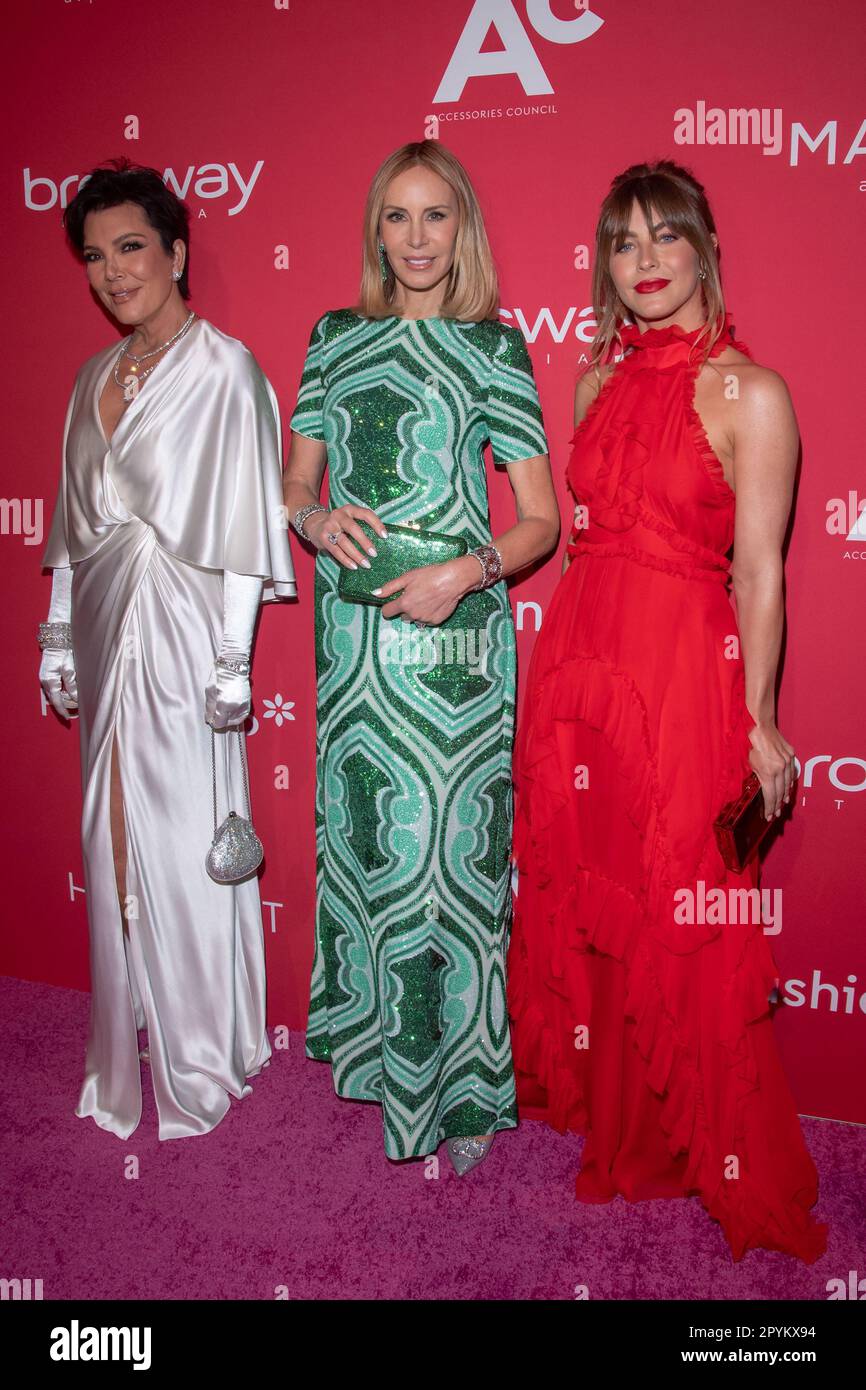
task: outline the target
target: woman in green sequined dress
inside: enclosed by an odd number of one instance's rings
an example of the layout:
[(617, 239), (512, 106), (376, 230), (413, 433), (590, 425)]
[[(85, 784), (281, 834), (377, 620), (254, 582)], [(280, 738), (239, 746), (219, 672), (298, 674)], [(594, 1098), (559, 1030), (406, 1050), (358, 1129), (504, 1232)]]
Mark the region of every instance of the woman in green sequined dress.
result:
[[(559, 538), (559, 518), (531, 361), (521, 332), (498, 320), (498, 285), (477, 199), (461, 164), (436, 141), (423, 141), (398, 149), (378, 170), (368, 196), (360, 305), (322, 313), (313, 328), (291, 425), (294, 433), (285, 476), (285, 507), (297, 530), (316, 547), (315, 626), (317, 681), (317, 878), (316, 935), (306, 1047), (308, 1057), (330, 1061), (337, 1094), (382, 1105), (386, 1156), (395, 1160), (431, 1155), (444, 1140), (458, 1173), (484, 1158), (495, 1132), (518, 1123), (503, 974), (510, 920), (511, 770), (515, 699), (515, 635), (504, 577), (549, 554)], [(480, 553), (410, 571), (382, 586), (383, 607), (338, 598), (339, 566), (366, 565), (369, 541), (360, 520), (381, 537), (390, 522), (464, 537)], [(519, 520), (492, 543), (483, 448), (489, 439), (495, 463), (507, 466)], [(328, 509), (317, 505), (326, 464), (329, 481)]]

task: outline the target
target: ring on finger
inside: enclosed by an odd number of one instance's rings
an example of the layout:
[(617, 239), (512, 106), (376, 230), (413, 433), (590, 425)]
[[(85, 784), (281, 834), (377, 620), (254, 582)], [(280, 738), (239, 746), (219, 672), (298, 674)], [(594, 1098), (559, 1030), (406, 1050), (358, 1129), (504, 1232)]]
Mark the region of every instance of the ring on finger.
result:
[(331, 544), (335, 544), (339, 536), (339, 535), (343, 534), (343, 530), (339, 530), (335, 532), (326, 533), (326, 540)]

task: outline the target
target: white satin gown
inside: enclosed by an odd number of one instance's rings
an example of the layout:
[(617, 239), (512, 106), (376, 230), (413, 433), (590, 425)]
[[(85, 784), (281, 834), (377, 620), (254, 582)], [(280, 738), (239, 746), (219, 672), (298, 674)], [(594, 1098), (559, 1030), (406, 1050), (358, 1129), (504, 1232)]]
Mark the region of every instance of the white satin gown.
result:
[[(257, 877), (237, 885), (217, 884), (203, 864), (213, 835), (211, 731), (204, 718), (205, 686), (222, 638), (223, 569), (264, 577), (263, 601), (293, 596), (296, 589), (281, 494), (280, 416), (273, 389), (245, 346), (199, 318), (157, 366), (106, 441), (97, 403), (119, 350), (118, 342), (91, 358), (78, 373), (66, 417), (60, 486), (43, 566), (73, 565), (71, 634), (78, 682), (83, 803), (82, 846), (90, 937), (91, 1015), (83, 1084), (75, 1113), (126, 1139), (139, 1124), (142, 1100), (137, 1028), (147, 1028), (160, 1140), (205, 1133), (214, 1127), (271, 1057), (265, 1022), (266, 982), (261, 908)], [(246, 814), (237, 733), (216, 733), (218, 820), (231, 809)], [(111, 741), (117, 744), (127, 848), (126, 899), (122, 914), (116, 886), (110, 815)]]

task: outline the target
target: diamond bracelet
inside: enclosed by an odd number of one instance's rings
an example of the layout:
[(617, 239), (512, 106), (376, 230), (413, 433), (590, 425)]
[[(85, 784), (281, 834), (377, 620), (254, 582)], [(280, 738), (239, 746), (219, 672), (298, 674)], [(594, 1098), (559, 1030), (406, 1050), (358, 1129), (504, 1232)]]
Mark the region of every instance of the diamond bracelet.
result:
[(66, 621), (39, 622), (37, 641), (41, 650), (66, 650), (72, 648), (71, 622)]
[(292, 525), (295, 530), (303, 539), (308, 540), (310, 539), (304, 530), (304, 523), (307, 518), (314, 513), (322, 511), (327, 511), (328, 509), (318, 502), (305, 505), (297, 511), (292, 519)]
[(242, 658), (236, 658), (225, 656), (218, 656), (216, 660), (215, 665), (218, 670), (222, 670), (242, 676), (248, 676), (250, 672), (250, 660)]
[(500, 552), (493, 544), (474, 547), (467, 553), (474, 556), (479, 561), (482, 571), (482, 577), (479, 583), (471, 592), (486, 589), (500, 580), (502, 576), (502, 560)]

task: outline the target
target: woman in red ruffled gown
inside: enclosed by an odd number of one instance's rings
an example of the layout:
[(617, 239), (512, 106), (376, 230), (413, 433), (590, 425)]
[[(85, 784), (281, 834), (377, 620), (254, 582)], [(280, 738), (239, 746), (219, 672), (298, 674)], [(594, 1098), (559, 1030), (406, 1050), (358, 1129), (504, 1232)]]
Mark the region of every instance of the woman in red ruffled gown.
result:
[[(515, 902), (509, 956), (508, 998), (520, 1114), (587, 1135), (575, 1195), (588, 1203), (697, 1195), (722, 1228), (736, 1260), (755, 1246), (786, 1251), (811, 1263), (826, 1249), (826, 1228), (810, 1216), (818, 1182), (777, 1052), (771, 1018), (778, 977), (765, 928), (730, 890), (758, 885), (756, 860), (740, 876), (725, 870), (711, 823), (754, 768), (762, 782), (766, 815), (774, 818), (790, 798), (795, 754), (775, 725), (774, 686), (783, 619), (781, 548), (791, 501), (798, 432), (784, 382), (734, 340), (721, 296), (715, 229), (702, 187), (680, 165), (636, 166), (615, 180), (598, 224), (594, 294), (602, 362), (618, 338), (625, 355), (599, 375), (591, 368), (579, 382), (568, 482), (579, 504), (564, 571), (534, 647), (515, 752)], [(723, 889), (724, 909), (701, 910), (713, 889)]]

